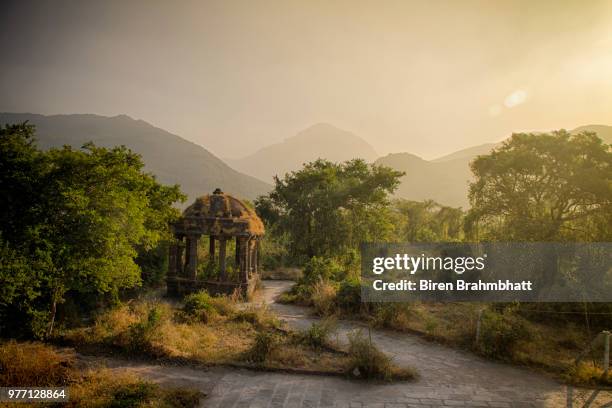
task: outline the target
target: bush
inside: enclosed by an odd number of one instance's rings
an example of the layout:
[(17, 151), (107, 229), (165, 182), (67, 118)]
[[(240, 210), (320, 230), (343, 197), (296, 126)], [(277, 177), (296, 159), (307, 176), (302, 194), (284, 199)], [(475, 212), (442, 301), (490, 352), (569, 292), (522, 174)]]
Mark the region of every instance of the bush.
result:
[(298, 338), (302, 343), (306, 344), (315, 349), (320, 349), (328, 345), (330, 335), (335, 331), (336, 325), (336, 320), (328, 318), (318, 322), (313, 322), (310, 327), (310, 328), (298, 334)]
[(277, 336), (271, 332), (264, 331), (262, 332), (258, 332), (255, 338), (255, 341), (251, 349), (247, 351), (246, 356), (246, 360), (252, 362), (259, 363), (264, 362), (272, 351), (278, 346), (279, 340)]
[(349, 344), (349, 353), (350, 359), (349, 372), (354, 376), (366, 379), (370, 379), (391, 380), (393, 373), (391, 359), (373, 345), (370, 338), (366, 338), (361, 331), (355, 331), (348, 334)]
[(128, 349), (133, 352), (148, 352), (153, 351), (152, 339), (156, 331), (161, 324), (162, 316), (161, 309), (157, 306), (152, 307), (146, 315), (146, 317), (139, 321), (130, 325), (128, 329)]
[(582, 385), (605, 385), (612, 386), (612, 371), (609, 371), (606, 377), (603, 376), (603, 369), (591, 362), (583, 362), (576, 366), (572, 366), (565, 375), (565, 379), (570, 383)]
[(333, 280), (338, 280), (343, 274), (343, 269), (342, 265), (332, 258), (312, 257), (306, 264), (304, 267), (304, 275), (301, 283), (311, 286), (322, 280), (326, 281)]
[(359, 279), (350, 279), (342, 282), (336, 296), (336, 301), (339, 308), (344, 312), (350, 314), (357, 314), (361, 312), (362, 305), (361, 298), (361, 285)]
[(326, 280), (322, 279), (315, 283), (312, 289), (311, 298), (315, 312), (321, 316), (327, 316), (334, 313), (336, 303), (336, 287)]
[(70, 369), (73, 360), (73, 356), (59, 353), (57, 350), (45, 344), (28, 342), (24, 343), (18, 343), (14, 341), (10, 341), (0, 345), (0, 386), (58, 386), (68, 384), (70, 377)]
[(208, 322), (212, 315), (216, 313), (212, 297), (205, 291), (201, 291), (196, 293), (190, 294), (184, 297), (183, 303), (184, 303), (182, 311), (189, 316), (195, 318), (204, 323)]
[(504, 360), (510, 360), (519, 342), (528, 340), (532, 337), (524, 321), (510, 310), (506, 310), (500, 313), (492, 310), (487, 310), (482, 315), (480, 340), (477, 346), (480, 352), (487, 356)]
[(410, 303), (402, 303), (391, 302), (387, 303), (381, 303), (376, 306), (374, 318), (376, 326), (400, 330), (408, 328), (410, 315), (414, 312), (414, 305)]
[(237, 312), (234, 317), (234, 320), (248, 322), (260, 329), (279, 328), (280, 323), (275, 315), (271, 313), (266, 305), (259, 306), (261, 307), (250, 306)]

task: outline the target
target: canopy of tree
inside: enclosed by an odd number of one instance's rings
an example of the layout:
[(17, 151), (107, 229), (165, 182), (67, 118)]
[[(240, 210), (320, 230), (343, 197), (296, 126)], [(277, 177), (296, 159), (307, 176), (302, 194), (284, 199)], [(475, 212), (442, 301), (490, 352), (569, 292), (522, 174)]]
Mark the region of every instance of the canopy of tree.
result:
[(362, 160), (353, 160), (338, 164), (323, 160), (319, 160), (306, 164), (301, 170), (288, 173), (283, 179), (275, 178), (275, 188), (269, 195), (261, 197), (256, 201), (257, 211), (264, 220), (276, 233), (285, 234), (291, 253), (295, 258), (308, 259), (314, 256), (343, 254), (347, 249), (356, 249), (362, 241), (386, 240), (393, 230), (393, 225), (391, 221), (388, 196), (397, 188), (402, 173), (386, 167), (369, 165)]
[(480, 156), (470, 165), (477, 179), (471, 185), (469, 194), (472, 207), (468, 215), (466, 226), (472, 236), (481, 239), (532, 241), (610, 241), (612, 237), (612, 152), (610, 145), (605, 143), (592, 132), (584, 132), (574, 135), (562, 130), (546, 134), (515, 134), (500, 147), (487, 156)]
[(141, 270), (135, 259), (139, 256), (144, 259), (166, 237), (168, 222), (178, 215), (172, 204), (183, 197), (177, 186), (168, 187), (160, 185), (152, 175), (144, 173), (142, 158), (123, 147), (109, 149), (87, 144), (82, 151), (66, 147), (43, 152), (36, 147), (33, 140), (33, 126), (22, 124), (6, 126), (0, 130), (0, 188), (3, 193), (0, 197), (0, 329), (15, 334), (25, 330), (40, 338), (51, 332), (58, 304), (63, 302), (67, 293), (84, 294), (107, 294), (116, 297), (120, 289), (136, 287), (141, 283)]

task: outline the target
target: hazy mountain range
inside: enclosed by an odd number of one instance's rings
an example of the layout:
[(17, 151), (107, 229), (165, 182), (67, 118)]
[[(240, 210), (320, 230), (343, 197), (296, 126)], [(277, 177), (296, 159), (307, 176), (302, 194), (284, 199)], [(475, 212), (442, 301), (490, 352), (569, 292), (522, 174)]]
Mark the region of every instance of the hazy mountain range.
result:
[(79, 148), (88, 141), (92, 141), (99, 146), (110, 147), (122, 144), (142, 155), (146, 169), (154, 174), (164, 184), (180, 184), (182, 189), (189, 197), (188, 203), (196, 197), (210, 192), (219, 187), (239, 197), (252, 199), (271, 190), (271, 185), (251, 176), (236, 171), (203, 147), (141, 120), (136, 120), (124, 115), (107, 117), (89, 114), (57, 115), (47, 116), (25, 113), (0, 113), (0, 124), (26, 122), (36, 126), (36, 136), (39, 146), (44, 149), (66, 145)]
[(267, 182), (272, 182), (275, 175), (281, 176), (288, 172), (301, 168), (304, 163), (323, 158), (336, 162), (349, 160), (355, 158), (362, 158), (369, 162), (375, 160), (378, 156), (374, 148), (361, 138), (349, 132), (337, 128), (329, 124), (320, 123), (314, 125), (279, 143), (267, 146), (248, 156), (238, 159), (225, 159), (229, 164), (238, 170), (259, 178)]
[[(406, 172), (395, 195), (399, 197), (418, 201), (428, 199), (432, 199), (442, 204), (457, 207), (468, 208), (468, 185), (472, 178), (472, 174), (468, 164), (479, 155), (487, 154), (502, 142), (498, 142), (484, 144), (464, 149), (436, 159), (428, 161), (409, 153), (394, 153), (378, 159), (375, 163), (388, 166), (398, 170)], [(571, 133), (577, 133), (583, 131), (590, 131), (595, 132), (607, 143), (612, 143), (612, 126), (598, 125), (588, 125), (574, 129)]]
[[(89, 140), (100, 146), (109, 147), (122, 144), (142, 155), (147, 170), (155, 174), (162, 183), (169, 184), (179, 183), (191, 200), (218, 187), (239, 197), (252, 199), (271, 190), (272, 176), (299, 169), (304, 163), (320, 158), (337, 161), (359, 158), (406, 172), (395, 195), (399, 197), (414, 200), (432, 199), (442, 204), (467, 208), (468, 204), (467, 191), (471, 175), (469, 164), (476, 156), (488, 153), (500, 143), (488, 143), (463, 149), (433, 160), (425, 160), (410, 153), (395, 153), (376, 159), (377, 155), (374, 149), (362, 138), (328, 124), (316, 124), (279, 143), (267, 146), (248, 156), (240, 159), (226, 159), (230, 166), (201, 146), (140, 120), (136, 120), (124, 115), (109, 117), (87, 114), (45, 116), (26, 113), (0, 113), (0, 124), (28, 121), (37, 126), (38, 145), (44, 149), (66, 145), (80, 147)], [(589, 125), (576, 128), (571, 132), (594, 131), (607, 143), (612, 143), (612, 126), (598, 125)]]

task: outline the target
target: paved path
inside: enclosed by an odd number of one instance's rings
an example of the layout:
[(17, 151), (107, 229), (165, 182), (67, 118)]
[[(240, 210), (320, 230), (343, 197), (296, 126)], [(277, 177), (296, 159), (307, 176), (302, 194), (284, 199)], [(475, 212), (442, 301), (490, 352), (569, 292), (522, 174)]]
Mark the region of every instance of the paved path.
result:
[[(213, 408), (245, 408), (249, 407), (268, 408), (294, 407), (317, 408), (389, 408), (466, 406), (471, 407), (566, 407), (566, 388), (554, 381), (538, 374), (522, 369), (485, 360), (471, 354), (425, 341), (415, 336), (374, 329), (371, 336), (379, 348), (393, 357), (396, 363), (416, 368), (420, 376), (418, 381), (387, 384), (368, 383), (361, 381), (351, 381), (340, 378), (260, 372), (223, 368), (215, 368), (206, 371), (182, 367), (169, 367), (146, 364), (119, 362), (112, 363), (120, 369), (128, 369), (144, 376), (163, 383), (172, 383), (197, 387), (209, 396), (203, 400), (203, 406)], [(281, 318), (294, 328), (306, 328), (316, 319), (309, 316), (307, 308), (273, 303), (274, 298), (290, 286), (291, 282), (275, 281), (265, 281), (262, 297)], [(346, 341), (346, 333), (359, 327), (359, 323), (342, 321), (338, 327), (339, 341)], [(590, 407), (601, 407), (612, 400), (612, 394), (600, 395)]]

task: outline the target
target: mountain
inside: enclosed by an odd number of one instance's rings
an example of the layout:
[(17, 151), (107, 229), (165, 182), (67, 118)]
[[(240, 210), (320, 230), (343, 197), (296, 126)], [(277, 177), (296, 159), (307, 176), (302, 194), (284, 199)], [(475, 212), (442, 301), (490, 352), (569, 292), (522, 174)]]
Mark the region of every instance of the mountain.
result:
[(38, 145), (44, 149), (68, 145), (78, 148), (92, 140), (97, 146), (108, 147), (123, 145), (142, 155), (146, 170), (156, 175), (159, 181), (164, 184), (180, 184), (182, 189), (189, 197), (186, 204), (191, 202), (195, 197), (211, 192), (217, 187), (238, 197), (252, 199), (271, 190), (271, 185), (237, 171), (230, 167), (203, 147), (175, 135), (141, 120), (136, 120), (124, 115), (109, 117), (90, 114), (56, 115), (48, 116), (26, 113), (0, 113), (0, 124), (26, 122), (36, 126), (36, 136)]
[[(488, 143), (460, 150), (445, 156), (429, 161), (409, 153), (394, 153), (378, 159), (375, 163), (406, 172), (395, 195), (399, 197), (417, 201), (431, 199), (445, 205), (467, 208), (469, 204), (467, 195), (469, 182), (473, 180), (469, 164), (477, 156), (487, 154), (502, 143)], [(584, 131), (596, 132), (605, 143), (612, 144), (612, 126), (600, 125), (588, 125), (575, 128), (571, 133), (578, 133)]]
[(607, 144), (612, 144), (612, 126), (602, 125), (587, 125), (576, 128), (570, 132), (576, 134), (577, 133), (585, 131), (594, 132)]
[(487, 154), (496, 147), (502, 143), (488, 143), (460, 150), (430, 161), (435, 162), (445, 162), (455, 160), (466, 160), (471, 161), (475, 156)]
[(274, 175), (282, 176), (286, 173), (301, 168), (304, 163), (322, 158), (337, 162), (357, 158), (361, 158), (372, 162), (377, 156), (375, 150), (363, 139), (347, 131), (342, 130), (328, 124), (319, 123), (300, 132), (295, 136), (287, 138), (283, 142), (267, 146), (248, 156), (238, 159), (225, 159), (228, 163), (238, 170), (266, 181), (272, 181)]
[(409, 153), (394, 153), (378, 159), (374, 164), (387, 166), (407, 173), (401, 178), (401, 183), (395, 195), (402, 198), (418, 201), (430, 199), (445, 205), (467, 208), (468, 204), (467, 193), (468, 185), (471, 175), (467, 158), (462, 158), (439, 162), (433, 161), (428, 161)]

